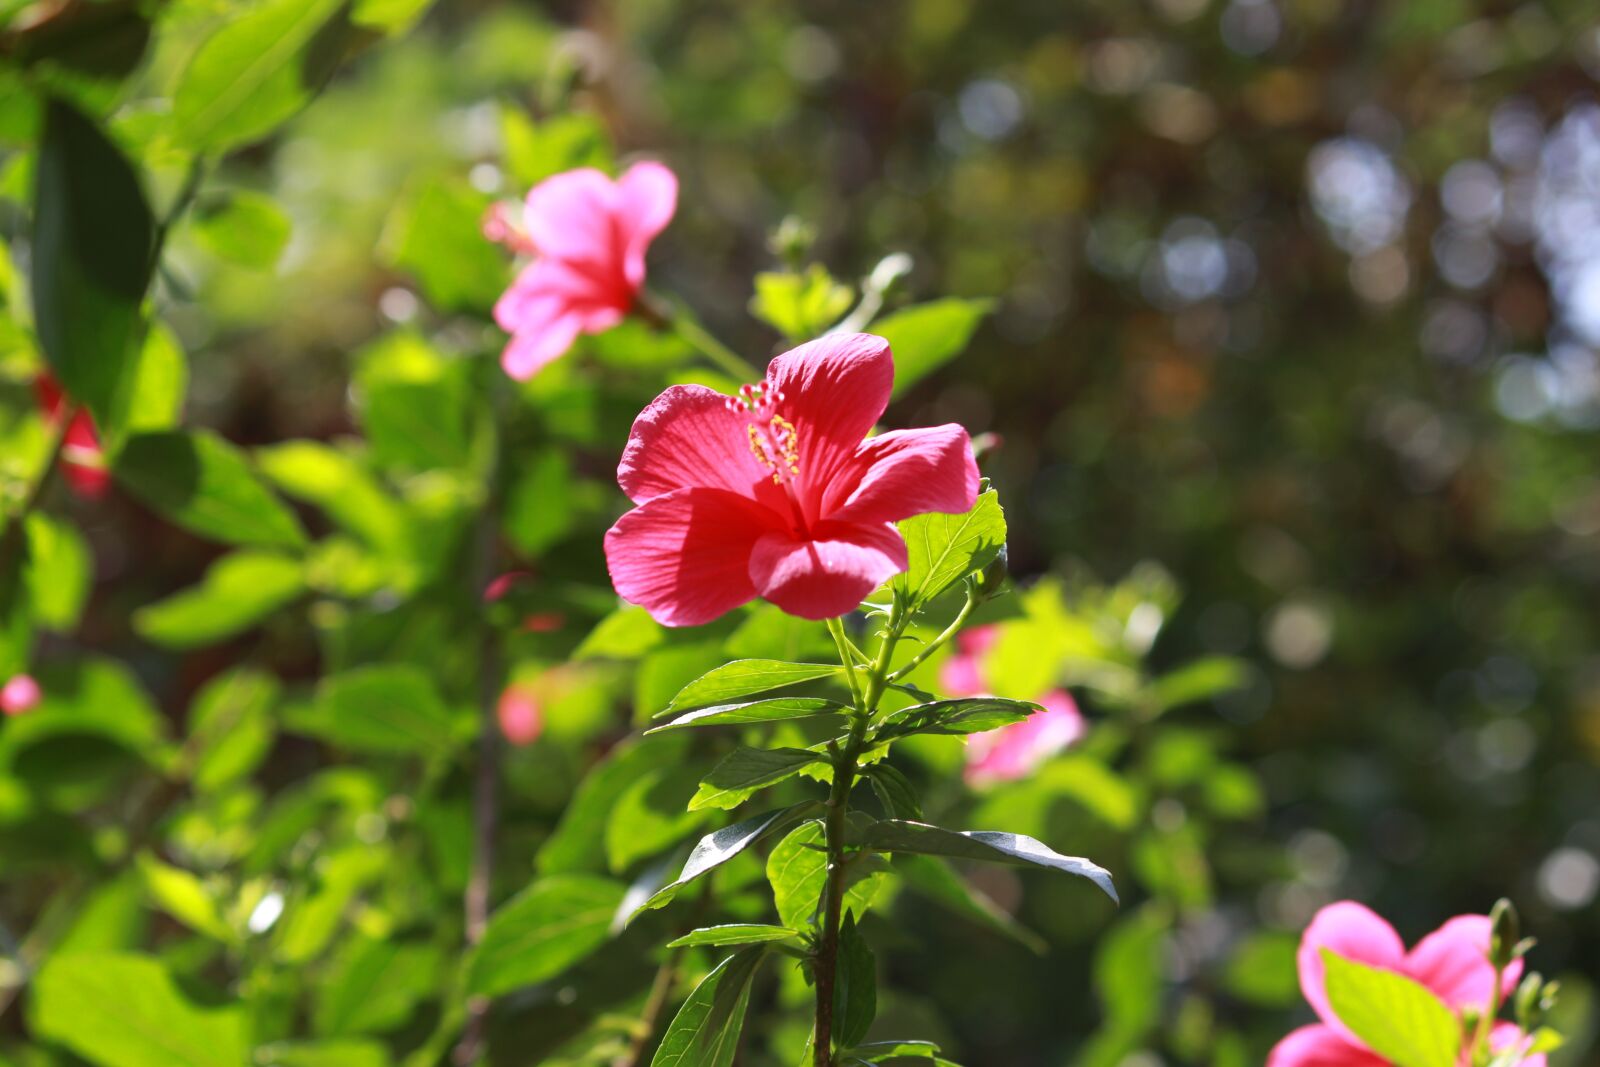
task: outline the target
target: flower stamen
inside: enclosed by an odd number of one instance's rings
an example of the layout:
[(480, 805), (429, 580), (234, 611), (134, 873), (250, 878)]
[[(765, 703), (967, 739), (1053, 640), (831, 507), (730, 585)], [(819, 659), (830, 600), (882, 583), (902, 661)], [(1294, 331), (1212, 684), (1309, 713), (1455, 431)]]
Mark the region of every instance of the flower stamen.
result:
[(782, 392), (767, 382), (743, 385), (737, 396), (726, 398), (727, 409), (745, 421), (750, 450), (762, 467), (771, 473), (774, 484), (781, 485), (789, 478), (799, 476), (799, 438), (795, 426), (773, 409), (784, 399)]

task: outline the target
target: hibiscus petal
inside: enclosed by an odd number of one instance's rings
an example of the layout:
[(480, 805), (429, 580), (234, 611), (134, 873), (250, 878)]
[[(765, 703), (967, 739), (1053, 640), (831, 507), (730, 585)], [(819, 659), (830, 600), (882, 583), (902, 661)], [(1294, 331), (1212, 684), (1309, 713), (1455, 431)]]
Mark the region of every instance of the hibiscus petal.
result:
[(562, 313), (546, 321), (526, 324), (514, 334), (502, 352), (502, 365), (507, 375), (516, 380), (528, 380), (550, 362), (564, 354), (571, 346), (580, 330), (580, 323), (576, 314)]
[(1338, 955), (1352, 961), (1403, 973), (1405, 961), (1404, 944), (1389, 923), (1364, 906), (1352, 901), (1341, 901), (1320, 909), (1304, 932), (1297, 958), (1302, 993), (1324, 1023), (1354, 1043), (1356, 1038), (1332, 1011), (1325, 989), (1325, 968), (1321, 950), (1330, 948)]
[[(1494, 1026), (1490, 1035), (1490, 1044), (1491, 1050), (1498, 1053), (1509, 1049), (1520, 1040), (1527, 1044), (1521, 1030), (1515, 1023), (1503, 1022)], [(1520, 1061), (1518, 1067), (1547, 1067), (1547, 1057), (1541, 1053), (1525, 1057)]]
[(544, 256), (594, 265), (613, 264), (619, 253), (615, 222), (618, 194), (616, 186), (609, 177), (594, 168), (581, 168), (555, 175), (535, 186), (527, 195), (524, 211), (524, 222), (532, 242)]
[(1265, 1067), (1386, 1067), (1386, 1061), (1362, 1048), (1350, 1044), (1336, 1031), (1326, 1026), (1313, 1025), (1300, 1028), (1287, 1035), (1270, 1051)]
[[(1491, 922), (1486, 915), (1464, 915), (1454, 917), (1417, 943), (1406, 958), (1405, 972), (1426, 986), (1453, 1008), (1472, 1006), (1481, 1008), (1488, 1003), (1494, 986), (1494, 969), (1487, 958), (1491, 937)], [(1503, 982), (1503, 992), (1508, 993), (1514, 989), (1521, 975), (1522, 962), (1519, 958), (1506, 969)]]
[(605, 536), (604, 544), (609, 571), (615, 588), (624, 599), (643, 607), (660, 623), (671, 626), (696, 625), (711, 621), (758, 595), (749, 575), (752, 548), (770, 528), (770, 514), (744, 497), (719, 489), (687, 488), (653, 498), (621, 517)]
[(727, 409), (728, 398), (702, 385), (680, 385), (667, 388), (636, 418), (618, 468), (618, 484), (636, 504), (681, 488), (698, 486), (724, 489), (753, 497), (757, 483), (771, 479), (753, 455), (744, 421)]
[(749, 561), (749, 576), (760, 595), (788, 613), (816, 621), (841, 616), (855, 609), (868, 594), (907, 566), (906, 545), (897, 530), (886, 524), (871, 526), (841, 523), (822, 523), (803, 541), (786, 530), (770, 532), (757, 541)]
[(811, 520), (819, 517), (819, 506), (838, 473), (852, 461), (867, 434), (885, 410), (893, 383), (893, 365), (887, 340), (868, 334), (827, 335), (774, 358), (768, 368), (768, 379), (784, 396), (776, 410), (795, 427), (801, 469), (797, 480)]
[[(949, 424), (932, 428), (892, 431), (861, 443), (853, 462), (831, 487), (821, 506), (823, 514), (842, 521), (869, 522), (892, 522), (927, 512), (964, 513), (972, 509), (977, 497), (979, 476), (967, 431), (959, 425)], [(849, 495), (837, 504), (835, 498), (846, 490)]]
[(650, 244), (666, 227), (675, 213), (679, 183), (670, 168), (656, 162), (646, 161), (634, 165), (618, 180), (619, 204), (619, 224), (623, 237), (623, 272), (628, 282), (635, 288), (643, 284), (645, 277), (645, 254)]

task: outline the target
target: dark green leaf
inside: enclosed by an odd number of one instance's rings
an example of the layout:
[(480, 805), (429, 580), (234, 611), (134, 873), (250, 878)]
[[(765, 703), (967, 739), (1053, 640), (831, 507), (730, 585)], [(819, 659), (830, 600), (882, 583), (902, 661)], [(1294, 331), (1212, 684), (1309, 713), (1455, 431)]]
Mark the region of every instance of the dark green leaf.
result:
[(728, 754), (701, 782), (699, 790), (689, 802), (690, 811), (708, 808), (732, 809), (757, 791), (782, 781), (798, 773), (803, 767), (822, 760), (818, 753), (802, 749), (758, 749), (741, 747)]
[(50, 957), (31, 986), (30, 1023), (35, 1035), (67, 1048), (102, 1067), (238, 1067), (251, 1061), (245, 1012), (240, 1007), (200, 1008), (182, 994), (163, 965), (151, 957), (119, 953), (82, 953)]
[(783, 831), (815, 810), (818, 805), (813, 801), (761, 814), (723, 828), (701, 839), (689, 856), (676, 880), (662, 888), (646, 901), (639, 910), (659, 908), (671, 901), (679, 889), (710, 872), (769, 835)]
[(624, 887), (609, 880), (583, 875), (552, 875), (536, 882), (492, 914), (482, 940), (469, 961), (467, 975), (468, 989), (475, 994), (495, 995), (552, 978), (597, 949), (609, 938), (613, 916), (624, 895)]
[(915, 734), (962, 735), (984, 732), (1018, 722), (1043, 709), (1034, 702), (991, 697), (973, 697), (938, 701), (914, 706), (886, 715), (873, 737), (879, 742)]
[(883, 820), (870, 824), (856, 843), (863, 848), (892, 852), (907, 852), (1025, 866), (1035, 866), (1054, 869), (1088, 879), (1114, 900), (1118, 899), (1110, 874), (1087, 859), (1060, 855), (1034, 839), (1023, 835), (992, 831), (954, 831), (927, 824), (902, 820)]
[(313, 1001), (313, 1017), (317, 1033), (328, 1035), (382, 1032), (405, 1023), (416, 1005), (439, 989), (445, 966), (443, 955), (435, 945), (356, 934), (346, 940), (333, 957)]
[(134, 168), (94, 124), (69, 105), (53, 98), (46, 104), (44, 131), (36, 165), (32, 246), (32, 287), (35, 328), (43, 351), (67, 395), (90, 409), (107, 437), (118, 438), (124, 424), (135, 377), (136, 354), (143, 337), (141, 306), (152, 268), (154, 222)]
[(985, 315), (994, 307), (994, 301), (954, 298), (947, 298), (898, 310), (873, 322), (868, 330), (889, 340), (895, 361), (894, 397), (900, 396), (917, 382), (961, 353)]
[(716, 946), (762, 943), (796, 939), (800, 936), (797, 931), (780, 926), (761, 924), (727, 924), (718, 926), (699, 928), (669, 943), (667, 947)]
[(835, 665), (798, 663), (770, 660), (751, 659), (733, 661), (708, 672), (682, 688), (659, 715), (664, 715), (685, 709), (728, 702), (741, 697), (804, 682), (837, 676), (842, 669)]
[(738, 725), (843, 715), (847, 706), (837, 701), (824, 698), (804, 697), (787, 697), (716, 706), (691, 712), (646, 732), (651, 733), (692, 726)]
[(840, 927), (834, 1002), (835, 1049), (847, 1048), (859, 1043), (865, 1036), (877, 1012), (875, 956), (858, 932), (854, 915), (846, 915)]
[(651, 1067), (731, 1067), (736, 1053), (747, 1007), (751, 984), (767, 950), (759, 945), (739, 951), (713, 969), (688, 997), (668, 1027), (651, 1063)]
[(262, 137), (301, 109), (315, 89), (317, 78), (304, 69), (307, 47), (319, 30), (339, 8), (343, 0), (265, 0), (221, 28), (200, 45), (182, 73), (173, 96), (173, 122), (179, 138), (192, 150), (219, 151)]
[(232, 445), (208, 431), (140, 433), (130, 438), (113, 463), (116, 479), (135, 496), (173, 522), (203, 536), (227, 543), (274, 547), (299, 547), (306, 539), (295, 516), (256, 478), (242, 454)]
[(1417, 982), (1394, 971), (1372, 967), (1343, 958), (1330, 949), (1322, 949), (1328, 1002), (1336, 1015), (1369, 1049), (1396, 1067), (1453, 1067), (1457, 1062), (1461, 1039), (1461, 1026), (1453, 1013), (1434, 993)]
[(973, 509), (962, 516), (930, 513), (905, 520), (898, 524), (907, 545), (909, 564), (908, 570), (892, 579), (891, 586), (914, 609), (926, 604), (968, 575), (989, 566), (1006, 542), (1006, 523), (996, 492), (992, 490), (980, 495)]
[(302, 564), (296, 559), (277, 553), (242, 550), (219, 559), (211, 565), (201, 583), (138, 610), (133, 619), (134, 628), (143, 638), (165, 647), (184, 649), (215, 643), (247, 630), (281, 607), (297, 598), (304, 589)]
[(881, 762), (864, 769), (875, 793), (884, 807), (887, 816), (891, 818), (914, 820), (922, 820), (922, 812), (918, 795), (914, 786), (904, 774), (886, 762)]

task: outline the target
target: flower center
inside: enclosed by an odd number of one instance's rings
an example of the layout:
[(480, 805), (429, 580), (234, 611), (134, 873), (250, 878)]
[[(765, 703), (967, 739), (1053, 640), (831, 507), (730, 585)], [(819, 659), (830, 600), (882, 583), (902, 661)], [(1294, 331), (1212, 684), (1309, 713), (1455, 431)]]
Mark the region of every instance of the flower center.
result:
[(774, 484), (783, 485), (787, 479), (799, 475), (799, 440), (795, 426), (775, 411), (776, 405), (784, 399), (783, 394), (768, 382), (741, 386), (737, 397), (728, 397), (726, 403), (729, 410), (744, 421), (751, 453), (762, 467), (771, 473)]

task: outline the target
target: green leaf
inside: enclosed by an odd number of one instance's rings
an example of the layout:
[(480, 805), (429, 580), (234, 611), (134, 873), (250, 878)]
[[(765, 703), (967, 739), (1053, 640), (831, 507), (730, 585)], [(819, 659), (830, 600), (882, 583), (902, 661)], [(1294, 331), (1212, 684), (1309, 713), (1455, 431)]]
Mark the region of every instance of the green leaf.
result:
[(481, 235), (480, 224), (491, 200), (463, 180), (436, 176), (417, 180), (403, 192), (390, 217), (382, 239), (381, 252), (387, 263), (414, 276), (432, 305), (446, 311), (487, 311), (512, 279), (512, 268), (498, 249)]
[(802, 749), (756, 749), (741, 746), (723, 758), (701, 782), (700, 788), (688, 804), (691, 811), (707, 808), (732, 809), (757, 791), (796, 775), (804, 767), (821, 760), (818, 753)]
[(907, 544), (909, 564), (908, 570), (892, 579), (891, 586), (913, 610), (925, 605), (965, 577), (988, 566), (998, 555), (1006, 540), (1006, 522), (995, 491), (991, 490), (979, 496), (973, 509), (964, 515), (929, 513), (902, 521), (898, 526)]
[(54, 97), (47, 102), (35, 177), (31, 276), (35, 327), (39, 344), (66, 393), (91, 411), (103, 433), (114, 439), (121, 433), (133, 388), (137, 351), (142, 339), (142, 303), (153, 265), (154, 221), (133, 167), (111, 141), (85, 116)]
[(766, 812), (718, 830), (702, 838), (691, 852), (677, 878), (650, 897), (638, 910), (643, 911), (661, 907), (671, 901), (682, 887), (702, 877), (768, 836), (782, 831), (815, 811), (818, 806), (815, 801)]
[(880, 820), (869, 825), (856, 843), (862, 848), (891, 852), (906, 852), (1024, 866), (1038, 866), (1061, 871), (1091, 880), (1115, 902), (1118, 898), (1109, 873), (1087, 859), (1058, 854), (1040, 842), (1024, 835), (992, 831), (954, 831), (927, 824), (902, 820)]
[(354, 457), (319, 442), (301, 440), (288, 442), (257, 450), (254, 457), (264, 475), (289, 495), (317, 506), (341, 527), (359, 537), (375, 550), (393, 555), (406, 555), (406, 517), (401, 506)]
[(546, 839), (537, 856), (537, 869), (544, 874), (583, 870), (599, 870), (604, 864), (604, 837), (612, 812), (621, 796), (629, 790), (637, 779), (651, 776), (660, 769), (683, 762), (687, 751), (686, 736), (678, 736), (621, 743), (585, 775), (565, 807), (555, 831)]
[(317, 80), (303, 61), (314, 36), (341, 5), (342, 0), (264, 0), (215, 32), (197, 49), (179, 79), (173, 95), (173, 123), (179, 140), (193, 150), (215, 152), (258, 139), (292, 116), (308, 101)]
[(1330, 949), (1323, 949), (1326, 991), (1333, 1012), (1369, 1049), (1396, 1067), (1452, 1067), (1457, 1062), (1461, 1038), (1461, 1025), (1449, 1008), (1426, 987), (1400, 974), (1347, 960)]
[(414, 470), (463, 469), (471, 460), (470, 398), (460, 362), (451, 363), (415, 334), (401, 331), (386, 336), (361, 351), (356, 360), (355, 384), (360, 418), (377, 464)]
[(651, 1062), (651, 1067), (731, 1067), (737, 1050), (753, 979), (767, 951), (764, 947), (755, 946), (740, 950), (713, 969), (688, 997), (668, 1027)]
[(1240, 687), (1248, 680), (1248, 667), (1242, 661), (1229, 657), (1207, 657), (1187, 664), (1155, 680), (1150, 687), (1150, 696), (1159, 712), (1185, 704), (1207, 700)]
[(814, 680), (839, 676), (841, 668), (835, 665), (800, 663), (759, 659), (735, 660), (713, 669), (682, 688), (659, 715), (664, 715), (690, 708), (726, 703), (737, 698)]
[(257, 1050), (254, 1063), (262, 1067), (390, 1067), (391, 1062), (387, 1048), (379, 1042), (367, 1040), (335, 1040), (328, 1041), (278, 1042), (263, 1046)]
[(860, 1044), (848, 1051), (848, 1057), (871, 1063), (877, 1063), (897, 1059), (913, 1059), (936, 1060), (940, 1049), (934, 1042), (915, 1040), (913, 1041), (885, 1041)]
[(137, 867), (147, 895), (157, 907), (192, 929), (210, 938), (227, 943), (234, 940), (232, 932), (222, 917), (216, 900), (197, 876), (189, 871), (163, 863), (147, 852), (137, 858)]
[(728, 924), (699, 928), (667, 944), (668, 948), (703, 946), (718, 946), (774, 942), (800, 938), (798, 932), (785, 927), (765, 924)]
[(791, 341), (809, 340), (821, 334), (848, 310), (853, 296), (851, 288), (835, 281), (821, 264), (812, 264), (805, 273), (783, 272), (763, 272), (755, 275), (755, 294), (750, 303), (750, 311), (754, 316), (771, 325)]
[(196, 695), (190, 707), (187, 746), (192, 755), (191, 779), (197, 792), (213, 792), (250, 775), (267, 755), (275, 738), (275, 725), (272, 715), (281, 690), (277, 679), (267, 673), (237, 668), (212, 678)]
[(939, 858), (902, 852), (894, 861), (894, 868), (907, 886), (957, 914), (968, 918), (1017, 942), (1035, 953), (1043, 954), (1049, 947), (1040, 937), (1025, 927), (993, 900), (965, 881)]
[(707, 818), (704, 814), (685, 810), (685, 798), (693, 793), (699, 770), (694, 763), (675, 763), (651, 771), (635, 779), (617, 799), (606, 822), (605, 841), (608, 865), (613, 872), (620, 872), (639, 859), (661, 853), (701, 827)]
[(23, 540), (21, 551), (0, 555), (0, 671), (7, 679), (16, 674), (26, 672), (29, 666), (34, 630), (32, 595), (28, 579), (29, 553), (27, 542)]
[(115, 459), (113, 470), (118, 482), (140, 500), (176, 524), (202, 536), (226, 543), (273, 547), (300, 547), (306, 539), (295, 516), (257, 479), (243, 455), (234, 446), (208, 431), (163, 431), (133, 435)]
[[(787, 927), (800, 930), (813, 926), (827, 875), (824, 826), (815, 820), (797, 827), (774, 848), (767, 859), (766, 872), (780, 920)], [(866, 913), (882, 886), (882, 867), (869, 864), (866, 858), (851, 859), (846, 876), (846, 889), (843, 912), (859, 916)]]
[(1298, 937), (1280, 931), (1257, 931), (1246, 936), (1234, 950), (1223, 973), (1223, 981), (1229, 993), (1245, 1002), (1271, 1008), (1288, 1008), (1297, 1002), (1300, 996), (1297, 961)]
[(501, 132), (505, 164), (518, 187), (530, 187), (558, 173), (582, 167), (591, 167), (609, 172), (613, 165), (609, 135), (603, 121), (594, 113), (579, 111), (560, 112), (535, 123), (524, 111), (505, 106), (501, 112)]
[(453, 720), (429, 675), (419, 668), (407, 665), (377, 665), (351, 670), (322, 680), (313, 705), (285, 715), (290, 727), (352, 751), (380, 753), (419, 754), (436, 757), (454, 748)]
[(838, 946), (836, 980), (834, 992), (835, 1049), (854, 1046), (865, 1037), (877, 1012), (876, 981), (876, 965), (874, 955), (858, 932), (854, 916), (846, 915), (841, 925)]
[(138, 357), (132, 389), (132, 398), (126, 415), (125, 429), (128, 433), (171, 429), (179, 423), (189, 377), (186, 357), (171, 329), (159, 321), (151, 324)]
[(993, 300), (947, 298), (902, 309), (880, 318), (869, 327), (870, 331), (889, 340), (895, 363), (895, 378), (893, 396), (898, 397), (923, 378), (963, 352), (982, 320), (994, 307)]
[(616, 882), (591, 876), (570, 874), (541, 878), (493, 913), (480, 943), (468, 962), (467, 982), (470, 993), (493, 996), (552, 978), (592, 953), (609, 938), (612, 919), (623, 898), (624, 888)]
[(434, 944), (356, 934), (346, 939), (333, 956), (312, 1001), (315, 1030), (322, 1035), (335, 1035), (384, 1032), (405, 1024), (417, 1005), (438, 991), (445, 968), (444, 955)]
[(1114, 926), (1101, 941), (1093, 965), (1094, 985), (1104, 1005), (1107, 1029), (1114, 1031), (1136, 1044), (1152, 1031), (1161, 1018), (1165, 980), (1164, 961), (1167, 939), (1171, 924), (1166, 911), (1158, 905), (1147, 905)]
[(211, 644), (239, 634), (298, 597), (304, 589), (303, 568), (299, 561), (278, 553), (243, 550), (223, 557), (211, 565), (201, 583), (138, 610), (133, 617), (134, 630), (147, 640), (164, 647), (186, 649)]
[(907, 708), (885, 716), (874, 735), (874, 741), (881, 742), (915, 734), (950, 735), (965, 735), (984, 732), (1022, 721), (1043, 708), (1034, 702), (991, 697), (977, 697), (936, 701)]
[(274, 955), (279, 962), (290, 965), (304, 964), (320, 956), (349, 919), (347, 914), (359, 894), (390, 871), (393, 865), (392, 853), (386, 846), (353, 843), (320, 855), (314, 871), (315, 881), (312, 887), (288, 902), (283, 919), (275, 929)]
[(291, 236), (291, 221), (271, 197), (246, 190), (234, 190), (220, 196), (206, 197), (191, 213), (193, 231), (198, 242), (215, 256), (233, 264), (255, 270), (269, 270), (277, 264)]
[(352, 6), (350, 17), (353, 24), (378, 30), (391, 35), (402, 33), (416, 23), (431, 4), (433, 0), (355, 0)]
[(66, 633), (77, 627), (90, 588), (92, 563), (88, 547), (81, 534), (67, 521), (36, 510), (26, 516), (26, 583), (34, 620), (40, 628)]
[(886, 762), (880, 762), (863, 769), (869, 778), (874, 792), (882, 804), (887, 815), (892, 818), (916, 820), (922, 820), (922, 812), (918, 795), (914, 786), (904, 774)]
[(236, 1005), (211, 1009), (198, 1007), (182, 995), (164, 965), (149, 956), (116, 953), (77, 953), (50, 957), (32, 982), (30, 1022), (36, 1036), (61, 1045), (101, 1067), (238, 1067), (251, 1061), (245, 1012)]
[(651, 734), (663, 731), (694, 726), (740, 725), (843, 715), (847, 708), (845, 704), (825, 698), (803, 697), (787, 697), (716, 706), (691, 712), (645, 732)]
[(602, 619), (573, 652), (573, 659), (606, 658), (629, 660), (636, 659), (660, 645), (665, 640), (666, 628), (653, 620), (645, 609), (632, 605), (623, 605)]

